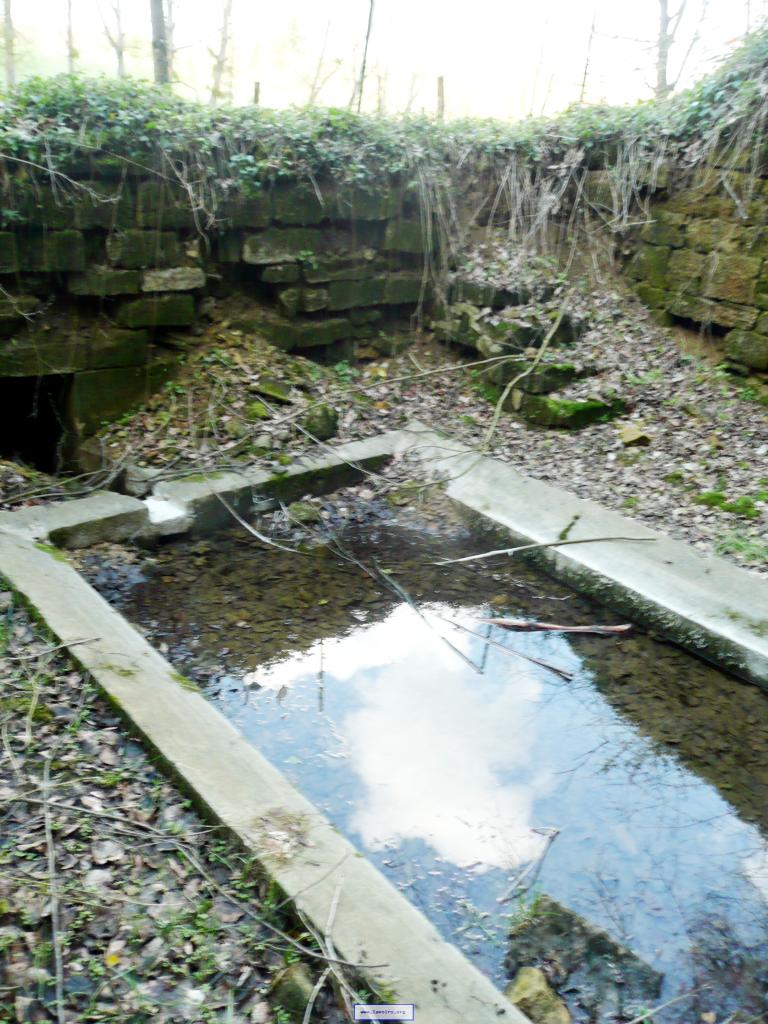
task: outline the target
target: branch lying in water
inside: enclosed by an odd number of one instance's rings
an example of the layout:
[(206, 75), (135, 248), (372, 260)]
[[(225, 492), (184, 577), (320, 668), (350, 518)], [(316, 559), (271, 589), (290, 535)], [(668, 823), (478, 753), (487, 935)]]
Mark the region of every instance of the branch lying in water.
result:
[(613, 537), (603, 537), (568, 540), (557, 540), (550, 542), (528, 544), (505, 549), (500, 549), (454, 559), (441, 560), (432, 564), (440, 566), (475, 561), (503, 555), (511, 556), (524, 551), (569, 545), (616, 541), (653, 542), (657, 538), (647, 537), (636, 537), (617, 536)]
[(509, 655), (521, 658), (553, 672), (566, 681), (571, 681), (574, 677), (574, 673), (544, 661), (522, 653), (508, 647), (481, 635), (453, 620), (438, 615), (437, 617), (457, 628), (483, 641), (483, 643), (495, 647)]
[(499, 626), (510, 630), (522, 632), (553, 631), (568, 633), (590, 634), (604, 636), (620, 635), (628, 632), (633, 628), (631, 624), (624, 624), (608, 626), (600, 625), (576, 626), (570, 626), (530, 621), (522, 619), (494, 618), (484, 618), (479, 620), (484, 623)]

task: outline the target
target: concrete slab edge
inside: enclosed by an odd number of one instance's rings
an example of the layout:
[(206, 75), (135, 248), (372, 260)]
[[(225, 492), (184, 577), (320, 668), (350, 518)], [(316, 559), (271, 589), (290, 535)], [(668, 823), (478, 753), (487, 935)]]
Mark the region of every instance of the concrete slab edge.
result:
[(625, 537), (637, 540), (608, 541), (539, 549), (522, 555), (541, 569), (704, 658), (746, 680), (768, 689), (768, 581), (723, 559), (699, 554), (694, 548), (560, 488), (523, 475), (509, 465), (483, 456), (415, 421), (399, 433), (397, 451), (413, 457), (423, 473), (442, 481), (447, 495), (475, 515), (503, 529), (496, 547), (502, 548), (520, 544), (551, 544), (567, 532), (568, 541), (585, 541), (590, 538)]

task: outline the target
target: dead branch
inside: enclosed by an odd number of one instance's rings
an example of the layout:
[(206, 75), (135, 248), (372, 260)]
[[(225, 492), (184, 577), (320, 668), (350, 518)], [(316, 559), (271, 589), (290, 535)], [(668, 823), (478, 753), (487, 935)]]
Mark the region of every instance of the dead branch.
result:
[(589, 634), (604, 636), (622, 635), (634, 628), (629, 624), (609, 626), (594, 625), (586, 626), (566, 626), (518, 619), (496, 618), (482, 618), (481, 622), (502, 627), (509, 630), (521, 632), (554, 631), (559, 632)]
[(603, 537), (568, 540), (557, 540), (550, 542), (527, 544), (505, 549), (500, 549), (455, 559), (444, 560), (433, 563), (439, 566), (470, 562), (503, 555), (511, 556), (525, 551), (580, 544), (623, 541), (632, 542), (654, 542), (657, 538), (639, 537), (615, 536), (613, 537)]
[(551, 671), (559, 676), (566, 681), (571, 681), (574, 677), (574, 673), (539, 659), (524, 654), (490, 639), (453, 620), (440, 616), (436, 616), (453, 626), (483, 641), (484, 644), (490, 645), (500, 650), (509, 655), (523, 659)]

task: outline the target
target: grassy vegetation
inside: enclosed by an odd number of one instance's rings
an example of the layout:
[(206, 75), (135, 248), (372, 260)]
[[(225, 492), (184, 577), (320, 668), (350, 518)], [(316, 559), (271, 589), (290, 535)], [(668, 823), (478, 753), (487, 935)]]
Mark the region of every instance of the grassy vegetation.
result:
[(620, 107), (575, 105), (553, 118), (533, 118), (514, 123), (475, 119), (440, 123), (426, 117), (385, 118), (338, 109), (304, 108), (274, 111), (252, 106), (214, 109), (176, 97), (169, 89), (131, 80), (69, 76), (31, 79), (3, 98), (0, 113), (0, 155), (10, 166), (75, 168), (84, 156), (99, 153), (102, 169), (119, 168), (126, 159), (192, 183), (204, 180), (207, 190), (256, 192), (283, 178), (326, 179), (375, 191), (392, 175), (440, 184), (461, 166), (475, 175), (487, 173), (490, 184), (521, 162), (546, 167), (548, 177), (568, 177), (574, 170), (631, 164), (639, 182), (663, 162), (692, 166), (716, 149), (735, 153), (762, 142), (768, 87), (768, 30), (753, 33), (735, 54), (693, 88), (670, 99)]

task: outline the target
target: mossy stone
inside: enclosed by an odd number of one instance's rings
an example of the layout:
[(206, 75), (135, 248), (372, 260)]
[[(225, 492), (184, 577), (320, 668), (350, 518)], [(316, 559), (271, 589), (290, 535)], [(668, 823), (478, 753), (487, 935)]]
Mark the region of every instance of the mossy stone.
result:
[(298, 264), (294, 262), (286, 264), (278, 264), (266, 267), (262, 273), (262, 281), (272, 284), (287, 283), (296, 283), (299, 279), (300, 273)]
[(276, 186), (272, 194), (272, 215), (275, 221), (281, 224), (306, 226), (319, 224), (331, 217), (333, 209), (333, 195), (326, 197), (321, 189), (315, 189), (312, 185), (295, 182), (285, 182)]
[(192, 295), (178, 293), (144, 298), (123, 304), (118, 311), (116, 321), (119, 326), (131, 328), (178, 326), (187, 326), (193, 323), (195, 318), (195, 304)]
[(666, 286), (667, 272), (671, 251), (671, 247), (654, 246), (647, 244), (642, 244), (638, 249), (629, 264), (628, 271), (629, 276), (639, 280), (643, 280), (656, 287), (664, 288)]
[(101, 297), (126, 294), (134, 294), (140, 292), (141, 288), (140, 274), (136, 270), (120, 269), (103, 266), (94, 266), (79, 274), (71, 275), (68, 280), (68, 289), (72, 294)]
[(664, 289), (655, 287), (644, 282), (637, 282), (635, 290), (639, 298), (645, 305), (655, 309), (662, 309), (666, 306), (668, 299), (668, 294)]
[(641, 240), (656, 245), (678, 247), (685, 245), (685, 217), (681, 214), (661, 210), (652, 212), (653, 219), (644, 225), (640, 234)]
[(535, 967), (521, 967), (514, 980), (505, 990), (505, 996), (531, 1020), (532, 1024), (571, 1024), (571, 1016), (565, 1004), (550, 987), (542, 970)]
[(266, 419), (270, 417), (269, 411), (263, 402), (259, 401), (251, 401), (245, 408), (245, 413), (248, 419), (253, 421)]
[(121, 232), (114, 232), (107, 237), (106, 250), (109, 261), (113, 265), (129, 269), (172, 266), (178, 264), (180, 256), (177, 236), (171, 232), (166, 232), (132, 229)]
[(679, 249), (671, 253), (667, 274), (667, 286), (670, 291), (687, 292), (700, 292), (702, 278), (707, 268), (707, 260), (704, 255), (689, 249)]
[(385, 251), (391, 251), (409, 254), (422, 254), (428, 252), (434, 245), (434, 239), (427, 238), (422, 221), (392, 220), (387, 223), (383, 247)]
[(724, 300), (735, 303), (750, 305), (754, 300), (756, 288), (756, 279), (761, 267), (761, 261), (758, 257), (734, 255), (722, 255), (718, 253), (710, 255), (709, 265), (703, 279), (703, 293), (705, 297)]
[(15, 273), (19, 268), (19, 258), (18, 254), (15, 234), (12, 232), (0, 232), (0, 274)]
[(733, 252), (738, 248), (740, 239), (741, 231), (740, 227), (734, 223), (717, 218), (710, 219), (694, 219), (689, 222), (686, 229), (686, 243), (690, 248), (703, 253), (707, 253), (717, 249), (727, 252)]
[(243, 244), (242, 259), (245, 263), (254, 265), (284, 264), (295, 260), (300, 255), (316, 253), (325, 245), (323, 232), (315, 228), (287, 227), (285, 228), (270, 228), (257, 234), (246, 237)]
[(768, 336), (754, 331), (735, 330), (727, 334), (725, 340), (726, 353), (728, 357), (753, 369), (760, 370), (768, 370)]
[(604, 422), (626, 412), (626, 404), (619, 398), (609, 402), (596, 399), (580, 400), (557, 398), (541, 395), (524, 394), (519, 407), (519, 412), (527, 422), (546, 427), (570, 429), (580, 429), (597, 422)]
[(728, 328), (737, 328), (750, 329), (754, 324), (758, 315), (758, 310), (750, 306), (735, 305), (730, 303), (712, 301), (711, 299), (671, 294), (668, 310), (675, 316), (691, 320), (697, 323), (704, 324), (709, 323)]
[(323, 403), (312, 408), (303, 419), (303, 427), (314, 437), (322, 441), (328, 440), (336, 435), (338, 431), (338, 422), (339, 418), (337, 410), (331, 406)]

